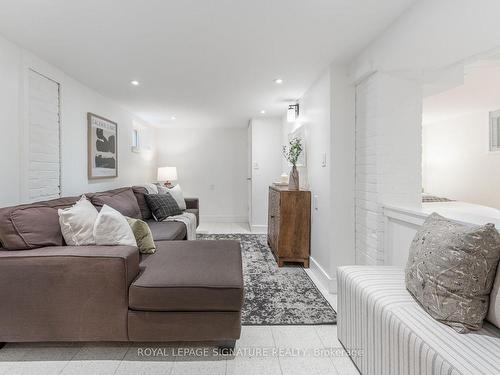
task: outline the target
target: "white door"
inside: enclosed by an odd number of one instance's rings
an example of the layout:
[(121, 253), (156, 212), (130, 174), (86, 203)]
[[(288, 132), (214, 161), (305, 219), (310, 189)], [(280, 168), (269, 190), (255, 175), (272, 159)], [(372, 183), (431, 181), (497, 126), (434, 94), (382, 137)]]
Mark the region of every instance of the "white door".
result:
[(61, 193), (60, 126), (60, 84), (34, 71), (29, 71), (28, 94), (28, 138), (27, 142), (28, 150), (28, 161), (26, 177), (27, 197), (29, 201), (37, 201), (61, 197)]

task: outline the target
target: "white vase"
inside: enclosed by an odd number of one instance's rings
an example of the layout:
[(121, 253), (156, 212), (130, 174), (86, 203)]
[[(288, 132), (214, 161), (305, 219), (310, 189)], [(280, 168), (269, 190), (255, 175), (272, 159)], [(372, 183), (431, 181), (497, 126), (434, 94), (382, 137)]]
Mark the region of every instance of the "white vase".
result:
[(293, 166), (291, 171), (290, 173), (289, 184), (288, 186), (289, 190), (299, 190), (299, 173), (296, 167), (297, 166)]

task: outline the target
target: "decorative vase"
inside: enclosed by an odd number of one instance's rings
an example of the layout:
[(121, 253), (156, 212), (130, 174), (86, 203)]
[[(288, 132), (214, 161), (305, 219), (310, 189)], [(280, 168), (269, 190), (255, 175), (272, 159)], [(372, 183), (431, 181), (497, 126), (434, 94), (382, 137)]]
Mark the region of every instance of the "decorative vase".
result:
[(297, 166), (293, 166), (291, 171), (290, 174), (289, 180), (289, 184), (288, 186), (289, 190), (299, 190), (299, 173), (296, 167)]

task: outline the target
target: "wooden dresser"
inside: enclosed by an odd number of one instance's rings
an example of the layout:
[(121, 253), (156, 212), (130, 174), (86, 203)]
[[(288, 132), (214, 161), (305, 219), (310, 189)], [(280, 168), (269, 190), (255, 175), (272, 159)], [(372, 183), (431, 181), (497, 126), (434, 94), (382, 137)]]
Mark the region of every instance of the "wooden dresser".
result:
[(278, 263), (279, 267), (283, 266), (284, 262), (301, 262), (305, 268), (309, 268), (310, 244), (311, 206), (311, 192), (304, 190), (288, 190), (288, 186), (269, 186), (268, 215), (268, 243)]

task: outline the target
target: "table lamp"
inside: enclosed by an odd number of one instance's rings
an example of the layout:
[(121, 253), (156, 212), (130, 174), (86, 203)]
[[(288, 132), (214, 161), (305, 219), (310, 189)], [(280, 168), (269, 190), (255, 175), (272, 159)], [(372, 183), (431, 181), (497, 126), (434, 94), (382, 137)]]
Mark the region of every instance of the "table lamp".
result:
[(160, 182), (164, 182), (165, 187), (171, 187), (172, 185), (171, 181), (175, 181), (178, 179), (176, 167), (159, 167), (158, 169), (157, 180)]

